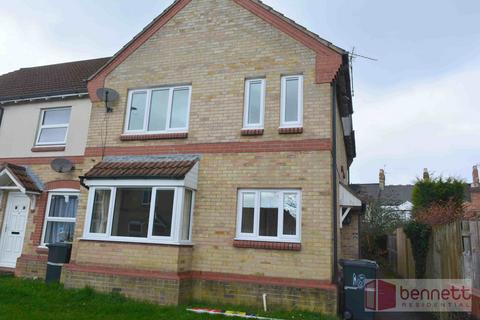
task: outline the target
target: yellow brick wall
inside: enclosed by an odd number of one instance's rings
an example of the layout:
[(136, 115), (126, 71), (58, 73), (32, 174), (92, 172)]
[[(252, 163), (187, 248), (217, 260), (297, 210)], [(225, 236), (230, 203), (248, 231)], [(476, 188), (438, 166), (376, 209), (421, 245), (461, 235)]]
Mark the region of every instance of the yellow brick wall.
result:
[[(119, 137), (123, 131), (128, 89), (192, 83), (192, 98), (188, 141), (154, 141), (141, 143), (147, 145), (244, 141), (258, 141), (257, 137), (241, 137), (240, 132), (243, 124), (244, 78), (261, 76), (266, 78), (265, 133), (261, 140), (320, 138), (330, 138), (330, 89), (330, 84), (315, 84), (315, 53), (301, 44), (230, 0), (194, 0), (130, 56), (107, 77), (105, 85), (118, 91), (121, 97), (114, 105), (114, 112), (108, 115), (108, 146), (126, 146), (139, 144), (135, 142), (120, 142)], [(295, 135), (279, 137), (278, 130), (280, 123), (280, 80), (282, 75), (304, 73), (304, 132), (300, 137)], [(92, 110), (88, 146), (101, 146), (105, 115), (103, 104), (99, 103)]]

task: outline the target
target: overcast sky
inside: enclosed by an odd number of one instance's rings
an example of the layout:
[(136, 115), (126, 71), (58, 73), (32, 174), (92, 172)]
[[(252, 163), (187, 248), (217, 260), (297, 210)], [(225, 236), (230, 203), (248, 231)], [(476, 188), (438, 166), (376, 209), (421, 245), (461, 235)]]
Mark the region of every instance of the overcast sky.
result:
[[(472, 165), (480, 162), (480, 105), (474, 94), (480, 92), (480, 0), (412, 0), (396, 1), (372, 0), (264, 0), (270, 5), (326, 39), (347, 50), (355, 49), (357, 53), (376, 58), (377, 62), (357, 58), (354, 63), (355, 108), (354, 123), (357, 141), (357, 156), (352, 167), (352, 182), (377, 182), (379, 168), (385, 168), (388, 184), (412, 183), (425, 167), (439, 175), (460, 177), (470, 181)], [(0, 0), (0, 74), (23, 67), (108, 56), (116, 52), (169, 4), (171, 0), (33, 0), (14, 1)]]

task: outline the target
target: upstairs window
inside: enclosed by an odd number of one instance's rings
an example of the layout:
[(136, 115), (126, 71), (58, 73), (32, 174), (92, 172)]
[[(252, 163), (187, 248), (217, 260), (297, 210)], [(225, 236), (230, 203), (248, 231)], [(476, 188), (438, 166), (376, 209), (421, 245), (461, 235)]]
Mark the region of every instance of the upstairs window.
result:
[(41, 115), (40, 124), (36, 141), (36, 145), (62, 145), (66, 144), (66, 141), (69, 124), (71, 109), (70, 107), (66, 108), (57, 108), (45, 109), (41, 111)]
[(189, 114), (191, 95), (191, 86), (179, 86), (177, 87), (170, 87), (140, 90), (134, 90), (129, 93), (128, 106), (126, 120), (126, 133), (155, 133), (178, 132), (184, 132), (188, 131)]
[(245, 96), (244, 117), (244, 121), (243, 128), (257, 128), (262, 129), (264, 125), (264, 115), (265, 93), (265, 79), (253, 79), (245, 81)]
[(301, 193), (297, 190), (240, 190), (238, 197), (237, 239), (238, 240), (275, 241), (279, 242), (300, 242), (301, 210)]
[(282, 77), (281, 84), (281, 128), (296, 127), (303, 127), (303, 75), (296, 75), (294, 76), (286, 76)]

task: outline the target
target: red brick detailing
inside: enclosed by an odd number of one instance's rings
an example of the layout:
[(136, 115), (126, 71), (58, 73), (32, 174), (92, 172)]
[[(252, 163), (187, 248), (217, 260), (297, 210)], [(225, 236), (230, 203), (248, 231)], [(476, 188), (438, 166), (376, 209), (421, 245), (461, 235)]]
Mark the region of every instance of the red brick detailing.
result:
[(315, 288), (336, 291), (336, 286), (328, 281), (321, 280), (303, 279), (286, 278), (259, 276), (236, 274), (209, 272), (204, 272), (196, 271), (176, 273), (177, 272), (166, 272), (155, 270), (132, 269), (108, 267), (90, 264), (88, 265), (78, 264), (71, 262), (63, 267), (69, 271), (78, 272), (95, 273), (111, 275), (148, 278), (153, 279), (178, 280), (190, 279), (199, 280), (234, 282), (251, 283), (284, 286), (302, 288)]
[(281, 134), (299, 134), (303, 133), (303, 128), (301, 127), (298, 127), (294, 128), (279, 128), (278, 131)]
[(17, 263), (19, 261), (47, 261), (48, 257), (43, 255), (39, 256), (35, 255), (27, 255), (23, 254), (17, 259)]
[(241, 131), (241, 135), (244, 136), (250, 136), (263, 135), (264, 131), (264, 129), (242, 129)]
[(274, 242), (261, 241), (239, 240), (234, 240), (233, 246), (237, 248), (242, 248), (265, 249), (279, 250), (296, 251), (301, 251), (301, 244), (299, 243)]
[(304, 30), (287, 21), (280, 16), (267, 9), (261, 5), (250, 0), (233, 0), (238, 4), (272, 25), (281, 31), (285, 33), (314, 51), (317, 53), (316, 62), (316, 83), (331, 83), (335, 77), (342, 63), (342, 56), (338, 53), (324, 44)]
[[(53, 160), (57, 157), (24, 157), (22, 158), (0, 158), (0, 163), (11, 163), (19, 165), (24, 165), (45, 164), (50, 164), (52, 160)], [(85, 156), (74, 156), (72, 157), (64, 157), (67, 159), (71, 161), (75, 164), (79, 164), (83, 163), (84, 157)]]
[(302, 288), (316, 288), (335, 291), (337, 291), (337, 286), (328, 281), (322, 280), (302, 279), (271, 277), (250, 275), (232, 274), (225, 273), (205, 272), (193, 271), (191, 273), (192, 279), (202, 280), (206, 280), (251, 283), (284, 286)]
[(185, 133), (172, 133), (156, 134), (152, 134), (130, 135), (121, 135), (120, 138), (121, 141), (137, 141), (154, 140), (175, 139), (184, 139), (188, 138), (188, 133), (184, 132)]
[(37, 247), (35, 251), (37, 253), (43, 255), (48, 255), (48, 248), (43, 248)]
[(65, 151), (65, 146), (59, 146), (55, 147), (35, 147), (31, 148), (31, 151), (34, 152), (50, 152)]
[(42, 192), (42, 193), (37, 200), (37, 201), (36, 205), (37, 209), (36, 213), (33, 218), (33, 221), (35, 228), (30, 237), (31, 241), (32, 239), (33, 245), (39, 246), (40, 245), (45, 214), (47, 203), (48, 196), (48, 192)]
[(187, 5), (192, 0), (178, 0), (166, 10), (149, 25), (134, 38), (122, 49), (103, 67), (100, 70), (88, 83), (88, 90), (90, 98), (93, 102), (99, 102), (99, 100), (96, 96), (96, 90), (104, 86), (105, 79), (110, 72), (111, 72), (129, 56), (169, 21), (173, 17)]
[(80, 188), (80, 182), (77, 180), (57, 180), (55, 181), (51, 181), (46, 183), (45, 186), (45, 190), (62, 189), (74, 189), (79, 190)]
[[(191, 153), (252, 153), (263, 152), (312, 151), (327, 151), (331, 150), (331, 139), (308, 139), (304, 140), (296, 140), (284, 141), (280, 140), (272, 141), (240, 142), (212, 143), (188, 144), (167, 145), (143, 146), (107, 147), (104, 154), (108, 156), (123, 155), (137, 155), (160, 154)], [(91, 147), (85, 149), (85, 156), (101, 156), (103, 148), (99, 147)]]

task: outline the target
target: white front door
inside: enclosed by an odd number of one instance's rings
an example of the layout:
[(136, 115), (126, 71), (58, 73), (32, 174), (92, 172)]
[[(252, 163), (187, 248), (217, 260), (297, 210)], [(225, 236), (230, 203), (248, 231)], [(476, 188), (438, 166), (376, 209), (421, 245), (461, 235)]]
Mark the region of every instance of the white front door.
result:
[(11, 192), (8, 196), (0, 242), (0, 266), (14, 268), (16, 265), (17, 258), (21, 255), (24, 239), (26, 224), (28, 216), (28, 212), (30, 203), (30, 199), (24, 194), (15, 192)]

